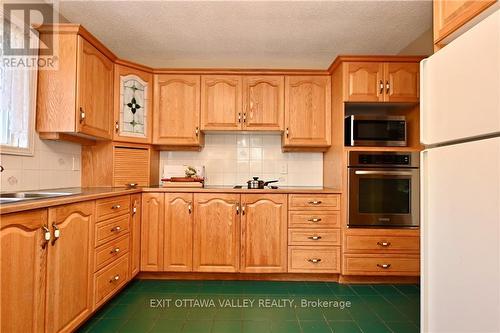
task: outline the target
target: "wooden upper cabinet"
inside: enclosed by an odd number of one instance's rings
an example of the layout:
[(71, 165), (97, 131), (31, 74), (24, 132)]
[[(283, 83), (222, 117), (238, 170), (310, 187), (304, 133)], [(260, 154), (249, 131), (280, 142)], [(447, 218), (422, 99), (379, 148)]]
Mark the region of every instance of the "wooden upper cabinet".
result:
[[(50, 243), (47, 268), (47, 312), (46, 332), (71, 332), (92, 312), (92, 288), (93, 256), (90, 251), (93, 246), (93, 237), (91, 233), (94, 229), (94, 218), (93, 214), (95, 207), (94, 200), (78, 203), (49, 208), (49, 215), (50, 229), (53, 233), (53, 239)], [(56, 237), (58, 231), (60, 236)]]
[(241, 272), (265, 273), (263, 272), (272, 273), (286, 272), (287, 268), (287, 194), (243, 194), (241, 197), (242, 211), (241, 218)]
[(225, 194), (221, 193), (207, 194), (202, 194), (194, 193), (194, 220), (193, 243), (193, 270), (201, 272), (236, 272), (239, 270), (240, 252), (240, 223), (239, 214), (241, 210), (239, 204), (240, 198), (240, 194)]
[(164, 258), (163, 271), (192, 271), (193, 224), (193, 193), (165, 193), (165, 200), (164, 243)]
[(88, 135), (103, 138), (111, 138), (112, 111), (113, 109), (113, 62), (109, 59), (95, 47), (83, 38), (79, 37), (78, 42), (78, 50), (79, 48), (77, 74), (78, 72), (77, 85), (78, 105), (79, 111), (78, 132)]
[(47, 227), (47, 210), (35, 210), (26, 212), (2, 215), (0, 221), (1, 225), (0, 234), (0, 247), (1, 301), (0, 332), (30, 332), (39, 333), (44, 332), (45, 320), (45, 303), (46, 269), (48, 246), (44, 239), (44, 233), (43, 226)]
[(351, 102), (376, 102), (383, 101), (384, 97), (384, 67), (383, 63), (371, 62), (350, 62), (345, 64), (344, 69), (344, 75), (345, 79), (344, 88), (344, 100)]
[(136, 143), (151, 143), (152, 133), (152, 119), (153, 115), (152, 108), (153, 77), (151, 73), (133, 68), (124, 65), (114, 64), (114, 131), (113, 140)]
[(131, 204), (130, 233), (131, 237), (130, 242), (130, 277), (132, 278), (139, 273), (140, 269), (140, 251), (141, 225), (142, 203), (142, 197), (140, 193), (131, 195)]
[(462, 27), (492, 5), (496, 3), (499, 0), (433, 0), (433, 14), (434, 44), (442, 44), (443, 40)]
[(243, 115), (243, 128), (247, 130), (265, 130), (269, 131), (273, 130), (282, 131), (284, 118), (284, 76), (249, 76), (243, 78), (243, 102), (244, 106)]
[(400, 63), (392, 62), (384, 64), (384, 74), (386, 87), (385, 88), (385, 92), (384, 101), (391, 102), (419, 102), (419, 63)]
[(164, 193), (142, 193), (142, 209), (141, 242), (141, 271), (161, 271), (163, 264), (163, 258), (164, 206)]
[(330, 146), (331, 140), (331, 83), (330, 76), (287, 76), (285, 79), (285, 124), (284, 147), (312, 147), (325, 148)]
[(155, 110), (154, 117), (154, 122), (153, 143), (161, 145), (182, 146), (198, 146), (202, 145), (202, 136), (200, 132), (200, 76), (196, 75), (155, 75), (154, 79), (155, 83), (154, 106)]
[(49, 43), (52, 39), (57, 45), (55, 54), (57, 61), (53, 70), (43, 69), (38, 70), (36, 128), (42, 138), (49, 139), (70, 139), (67, 135), (73, 135), (73, 140), (77, 140), (76, 136), (88, 138), (112, 139), (113, 107), (113, 61), (115, 57), (108, 49), (79, 25), (68, 24), (60, 26), (47, 25), (39, 28), (41, 42)]
[(415, 62), (346, 62), (343, 67), (344, 83), (344, 102), (419, 102), (419, 63)]
[(239, 130), (242, 126), (242, 77), (234, 75), (203, 75), (201, 78), (201, 130)]

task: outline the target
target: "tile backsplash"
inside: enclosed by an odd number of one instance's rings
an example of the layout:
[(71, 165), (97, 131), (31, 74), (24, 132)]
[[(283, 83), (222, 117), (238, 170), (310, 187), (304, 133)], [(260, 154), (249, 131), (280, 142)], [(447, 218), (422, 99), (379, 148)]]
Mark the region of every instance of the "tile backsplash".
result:
[(81, 145), (72, 143), (41, 140), (35, 133), (34, 152), (34, 156), (24, 156), (0, 154), (0, 164), (6, 169), (1, 173), (0, 188), (1, 191), (33, 190), (70, 187), (78, 187), (81, 183)]
[(205, 134), (205, 147), (199, 152), (189, 152), (163, 151), (160, 155), (160, 174), (162, 174), (163, 166), (180, 164), (191, 165), (205, 165), (206, 185), (244, 185), (253, 176), (257, 176), (264, 180), (279, 180), (278, 186), (323, 186), (323, 153), (283, 153), (281, 149), (281, 134)]

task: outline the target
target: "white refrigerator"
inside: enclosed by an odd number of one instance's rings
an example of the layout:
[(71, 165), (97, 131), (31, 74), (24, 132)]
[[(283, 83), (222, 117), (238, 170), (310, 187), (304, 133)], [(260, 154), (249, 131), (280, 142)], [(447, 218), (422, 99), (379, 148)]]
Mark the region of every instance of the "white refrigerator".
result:
[(421, 245), (422, 251), (421, 282), (421, 331), (436, 333), (481, 332), (500, 332), (500, 11), (499, 9), (444, 48), (421, 63), (421, 141), (426, 146), (421, 156)]

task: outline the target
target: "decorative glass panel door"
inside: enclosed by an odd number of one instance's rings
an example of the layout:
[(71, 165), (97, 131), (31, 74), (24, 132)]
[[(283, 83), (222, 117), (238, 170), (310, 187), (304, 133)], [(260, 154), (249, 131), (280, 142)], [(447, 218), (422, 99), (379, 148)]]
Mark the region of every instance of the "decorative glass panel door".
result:
[(148, 83), (135, 75), (120, 76), (120, 112), (118, 124), (116, 124), (118, 132), (120, 136), (125, 136), (142, 138), (146, 138), (148, 133), (147, 122), (149, 115), (148, 105), (149, 101), (148, 90)]

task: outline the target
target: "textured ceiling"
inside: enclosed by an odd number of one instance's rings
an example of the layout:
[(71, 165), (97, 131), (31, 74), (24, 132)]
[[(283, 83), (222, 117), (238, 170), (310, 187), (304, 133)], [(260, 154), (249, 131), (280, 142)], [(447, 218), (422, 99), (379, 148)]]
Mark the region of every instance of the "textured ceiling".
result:
[(369, 1), (284, 1), (268, 2), (260, 1), (218, 2), (204, 1), (60, 1), (59, 10), (70, 22), (82, 24), (120, 57), (154, 67), (295, 68), (325, 69), (338, 54), (396, 54), (432, 26), (432, 1)]

